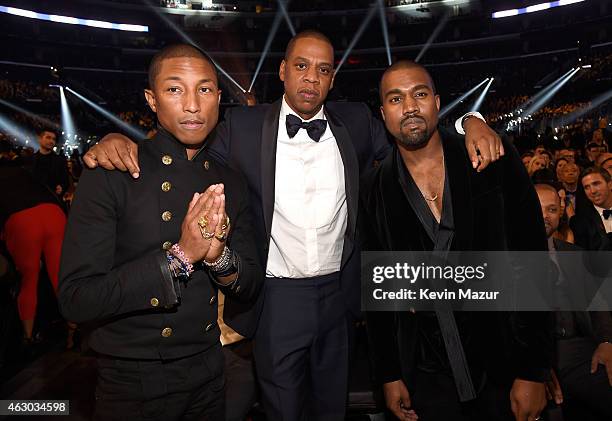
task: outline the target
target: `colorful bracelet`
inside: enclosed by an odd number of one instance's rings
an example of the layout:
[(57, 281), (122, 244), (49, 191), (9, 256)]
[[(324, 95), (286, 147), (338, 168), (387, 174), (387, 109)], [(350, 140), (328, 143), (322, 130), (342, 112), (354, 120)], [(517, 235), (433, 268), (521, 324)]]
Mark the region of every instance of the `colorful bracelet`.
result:
[(176, 242), (171, 248), (167, 255), (173, 257), (172, 262), (169, 258), (169, 265), (172, 270), (179, 275), (189, 277), (194, 270), (193, 264), (189, 260), (185, 255), (183, 251)]

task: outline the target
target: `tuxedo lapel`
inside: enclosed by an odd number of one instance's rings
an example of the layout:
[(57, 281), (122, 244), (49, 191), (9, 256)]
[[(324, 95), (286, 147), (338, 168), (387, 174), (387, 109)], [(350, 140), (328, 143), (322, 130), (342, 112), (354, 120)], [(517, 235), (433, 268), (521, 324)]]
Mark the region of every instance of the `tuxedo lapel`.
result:
[(471, 185), (471, 168), (469, 159), (461, 143), (458, 139), (446, 139), (445, 133), (442, 133), (443, 139), (443, 144), (447, 180), (450, 186), (455, 233), (452, 248), (454, 250), (471, 250), (473, 242), (473, 207)]
[(275, 180), (276, 153), (278, 132), (279, 118), (282, 100), (278, 100), (270, 106), (265, 115), (261, 133), (261, 197), (265, 227), (266, 241), (269, 241), (271, 233), (272, 220), (274, 208)]
[(345, 236), (345, 240), (342, 259), (342, 265), (344, 265), (351, 254), (353, 249), (356, 226), (359, 192), (359, 166), (356, 152), (349, 133), (341, 120), (331, 113), (326, 109), (325, 115), (331, 130), (336, 140), (342, 160), (344, 169), (346, 198), (348, 215), (347, 228)]
[(592, 222), (596, 228), (596, 231), (602, 232), (604, 235), (606, 234), (605, 227), (600, 215), (597, 210), (591, 202), (590, 207), (589, 217), (591, 218)]

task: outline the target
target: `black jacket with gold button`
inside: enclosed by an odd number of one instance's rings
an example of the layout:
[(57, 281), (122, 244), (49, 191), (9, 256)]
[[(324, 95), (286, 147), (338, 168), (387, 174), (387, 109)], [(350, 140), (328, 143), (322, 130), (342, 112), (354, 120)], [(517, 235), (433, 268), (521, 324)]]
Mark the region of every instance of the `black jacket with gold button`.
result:
[(238, 280), (232, 288), (221, 287), (228, 302), (225, 317), (226, 324), (240, 330), (232, 321), (244, 322), (245, 318), (240, 316), (241, 309), (247, 309), (257, 296), (263, 279), (253, 235), (246, 183), (238, 173), (214, 161), (204, 149), (189, 161), (182, 145), (162, 128), (154, 139), (139, 144), (140, 177), (134, 180), (128, 173), (98, 169), (86, 171), (80, 180), (70, 214), (63, 244), (58, 297), (61, 310), (66, 319), (80, 323), (93, 323), (90, 345), (98, 352), (119, 357), (146, 359), (170, 359), (191, 355), (219, 343), (216, 296), (218, 287), (205, 269), (196, 270), (186, 283), (180, 282), (180, 292), (174, 289), (164, 249), (179, 240), (182, 222), (193, 194), (204, 191), (210, 184), (225, 183), (226, 211), (231, 220), (232, 229), (226, 244), (239, 255), (241, 264)]

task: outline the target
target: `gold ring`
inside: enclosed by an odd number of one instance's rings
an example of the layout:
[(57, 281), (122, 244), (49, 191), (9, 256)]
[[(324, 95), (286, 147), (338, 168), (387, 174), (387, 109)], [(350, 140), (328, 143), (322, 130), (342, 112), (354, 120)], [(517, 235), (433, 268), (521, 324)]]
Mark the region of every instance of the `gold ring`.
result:
[(209, 232), (203, 231), (201, 232), (203, 237), (203, 238), (207, 240), (212, 239), (215, 235), (215, 233), (213, 232)]
[(224, 230), (223, 230), (219, 233), (215, 233), (215, 238), (220, 241), (223, 242), (227, 239), (227, 232)]
[(209, 222), (207, 217), (205, 216), (201, 216), (198, 220), (197, 222), (199, 226), (203, 229), (205, 229), (208, 225)]
[(226, 215), (225, 223), (222, 224), (220, 228), (222, 229), (220, 230), (227, 230), (229, 228), (230, 224), (230, 220), (229, 216)]

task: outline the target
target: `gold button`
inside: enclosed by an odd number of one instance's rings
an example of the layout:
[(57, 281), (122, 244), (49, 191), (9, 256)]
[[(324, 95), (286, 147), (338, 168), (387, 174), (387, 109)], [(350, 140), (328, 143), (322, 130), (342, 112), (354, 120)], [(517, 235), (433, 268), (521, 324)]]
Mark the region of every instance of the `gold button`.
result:
[(166, 165), (170, 165), (172, 162), (173, 161), (171, 156), (167, 155), (164, 155), (162, 158), (162, 163)]
[(173, 333), (172, 328), (168, 327), (167, 327), (162, 330), (161, 335), (166, 338), (170, 337), (172, 334)]
[(164, 250), (168, 250), (172, 247), (172, 243), (169, 241), (167, 241), (163, 243), (162, 247)]
[(166, 181), (162, 183), (161, 188), (163, 192), (169, 192), (172, 186), (170, 182)]
[(153, 307), (157, 307), (159, 305), (159, 301), (158, 299), (154, 297), (155, 298), (151, 298), (150, 302)]
[(210, 323), (206, 326), (205, 331), (207, 332), (211, 330), (214, 326), (214, 323)]
[(162, 220), (166, 222), (170, 221), (172, 217), (172, 213), (170, 211), (166, 211), (162, 213)]
[(208, 160), (204, 161), (203, 165), (205, 170), (208, 170), (210, 168), (210, 164)]
[(209, 303), (211, 304), (209, 305), (213, 305), (216, 301), (216, 295), (212, 296)]

